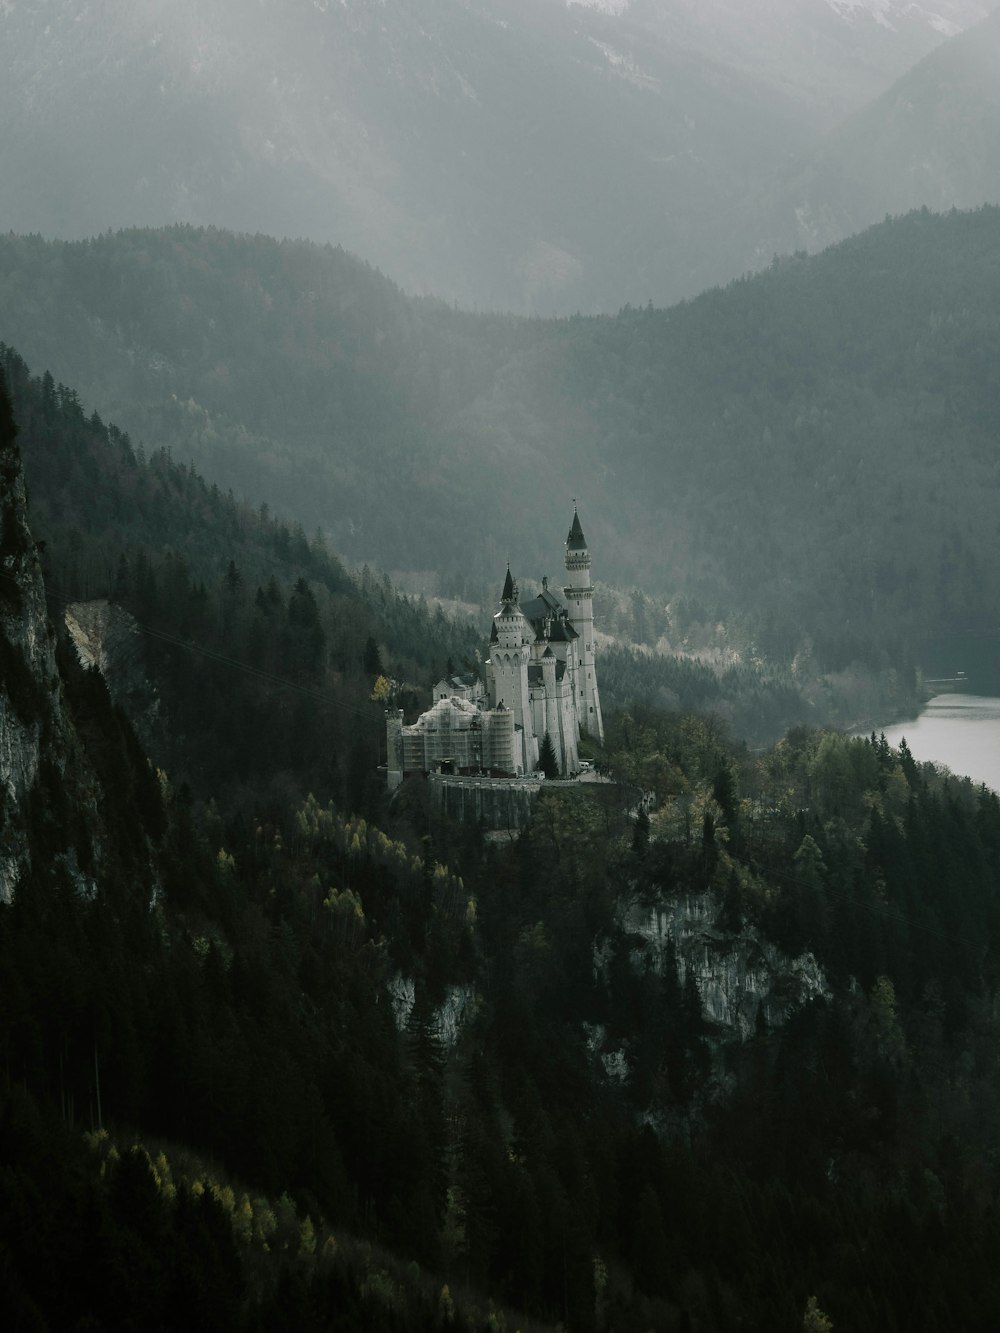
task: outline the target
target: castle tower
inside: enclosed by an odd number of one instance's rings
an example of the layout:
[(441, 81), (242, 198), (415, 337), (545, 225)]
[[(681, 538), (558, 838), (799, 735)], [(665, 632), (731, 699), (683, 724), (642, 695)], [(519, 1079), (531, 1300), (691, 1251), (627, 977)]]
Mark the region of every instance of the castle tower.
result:
[(559, 723), (558, 701), (556, 695), (556, 659), (551, 647), (546, 646), (541, 660), (544, 695), (544, 711), (545, 719), (544, 730), (549, 733), (553, 745), (558, 747), (561, 729)]
[(501, 702), (490, 713), (489, 732), (490, 766), (503, 773), (512, 773), (516, 771), (515, 748), (515, 737), (513, 715)]
[(564, 589), (571, 623), (579, 636), (579, 660), (575, 685), (576, 699), (581, 729), (600, 742), (604, 742), (604, 730), (596, 675), (593, 612), (593, 588), (591, 580), (591, 560), (576, 507), (566, 543), (566, 555), (567, 585)]
[(494, 616), (494, 632), (491, 636), (492, 694), (491, 702), (495, 710), (501, 704), (511, 712), (514, 727), (522, 738), (518, 767), (520, 771), (532, 771), (538, 758), (531, 713), (528, 677), (528, 669), (534, 633), (519, 605), (517, 587), (508, 568), (500, 605)]

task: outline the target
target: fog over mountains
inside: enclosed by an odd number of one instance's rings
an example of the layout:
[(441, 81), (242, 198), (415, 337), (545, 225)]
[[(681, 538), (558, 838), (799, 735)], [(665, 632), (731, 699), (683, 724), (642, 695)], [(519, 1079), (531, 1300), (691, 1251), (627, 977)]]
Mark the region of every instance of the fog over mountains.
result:
[(549, 320), (471, 314), (408, 297), (355, 259), (332, 248), (190, 228), (124, 231), (81, 244), (0, 237), (0, 301), (7, 338), (33, 366), (45, 367), (150, 451), (164, 446), (218, 484), (328, 535), (339, 555), (392, 571), (424, 571), (424, 588), (478, 603), (496, 595), (509, 557), (519, 574), (551, 572), (565, 535), (569, 497), (580, 496), (599, 581), (641, 589), (661, 605), (684, 593), (695, 621), (740, 623), (765, 658), (787, 664), (814, 644), (838, 664), (881, 644), (911, 662), (922, 636), (997, 625), (1000, 587), (995, 560), (998, 410), (995, 371), (1000, 348), (1000, 208), (940, 215), (923, 211), (881, 224), (814, 257), (790, 257), (754, 277), (666, 311), (632, 306), (618, 315)]
[[(904, 205), (975, 204), (997, 196), (986, 129), (995, 49), (976, 38), (950, 46), (948, 39), (985, 19), (993, 4), (952, 0), (921, 7), (880, 0), (785, 0), (765, 5), (679, 0), (378, 0), (267, 0), (251, 7), (234, 1), (7, 0), (0, 8), (0, 43), (3, 53), (0, 228), (75, 239), (120, 226), (193, 222), (343, 244), (410, 289), (471, 306), (541, 312), (617, 310), (626, 301), (667, 303), (768, 261), (774, 249), (819, 246)], [(866, 146), (865, 168), (846, 199), (837, 172), (855, 134)], [(986, 65), (980, 80), (933, 60), (950, 50)], [(960, 180), (942, 168), (943, 142), (965, 145)], [(900, 102), (914, 106), (905, 154), (897, 134)], [(923, 131), (928, 161), (913, 173)], [(946, 98), (942, 78), (961, 93)]]
[[(1000, 0), (0, 0), (0, 1329), (340, 1333), (693, 1333), (943, 1333), (1000, 1329), (1000, 795), (887, 743), (881, 725), (918, 709), (934, 676), (981, 688), (958, 643), (998, 666), (1000, 479)], [(503, 579), (557, 588), (574, 500), (587, 533), (604, 735), (580, 737), (581, 775), (489, 770), (473, 701), (439, 699), (441, 773), (387, 788), (401, 732), (457, 672), (516, 669), (520, 701), (536, 689), (528, 642), (485, 643)], [(551, 649), (540, 659), (547, 728), (569, 718), (590, 657), (553, 680)]]
[(740, 220), (746, 234), (758, 237), (757, 259), (799, 248), (815, 251), (889, 215), (924, 206), (939, 210), (974, 207), (996, 199), (1000, 181), (1000, 14), (997, 10), (983, 22), (943, 44), (880, 96), (820, 139), (819, 146), (790, 168), (781, 184), (766, 182)]

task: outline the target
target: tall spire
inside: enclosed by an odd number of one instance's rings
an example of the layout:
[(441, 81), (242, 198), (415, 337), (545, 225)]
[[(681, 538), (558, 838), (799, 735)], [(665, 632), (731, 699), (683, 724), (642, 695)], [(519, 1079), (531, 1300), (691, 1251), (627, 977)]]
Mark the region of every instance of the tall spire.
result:
[(574, 551), (579, 550), (585, 550), (587, 545), (574, 501), (574, 513), (571, 528), (570, 528), (566, 543), (568, 550)]
[(508, 563), (506, 577), (501, 598), (502, 602), (512, 602), (517, 600), (517, 592), (516, 585), (512, 576), (509, 564)]
[(593, 608), (593, 588), (591, 572), (591, 558), (574, 499), (574, 513), (566, 544), (565, 560), (567, 583), (564, 589), (569, 611), (569, 622), (578, 637), (578, 658), (573, 688), (581, 729), (602, 742), (604, 736), (596, 673)]

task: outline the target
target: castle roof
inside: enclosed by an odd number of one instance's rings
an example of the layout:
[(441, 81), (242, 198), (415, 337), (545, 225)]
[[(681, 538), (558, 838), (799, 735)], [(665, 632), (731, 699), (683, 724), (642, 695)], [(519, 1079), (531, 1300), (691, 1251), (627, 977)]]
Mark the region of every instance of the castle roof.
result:
[(553, 619), (550, 629), (549, 638), (550, 642), (571, 642), (580, 636), (568, 619), (563, 616)]
[(459, 694), (474, 690), (479, 683), (479, 679), (477, 673), (461, 673), (442, 677), (434, 687), (435, 694), (439, 694), (443, 690)]
[(521, 604), (523, 612), (531, 622), (540, 628), (540, 623), (548, 616), (556, 617), (565, 610), (563, 603), (546, 586), (531, 600)]
[(568, 549), (573, 551), (586, 549), (587, 545), (579, 519), (578, 514), (575, 509), (572, 524), (568, 535), (566, 544)]
[(517, 594), (516, 585), (513, 579), (509, 565), (508, 565), (506, 577), (501, 597), (502, 602), (517, 601)]

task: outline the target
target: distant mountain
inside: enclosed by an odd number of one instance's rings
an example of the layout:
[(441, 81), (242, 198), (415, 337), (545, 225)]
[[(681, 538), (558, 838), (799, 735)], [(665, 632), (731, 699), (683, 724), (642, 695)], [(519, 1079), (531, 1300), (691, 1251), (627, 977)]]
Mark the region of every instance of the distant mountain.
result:
[(710, 53), (720, 62), (754, 72), (755, 77), (794, 92), (796, 100), (810, 121), (829, 126), (876, 96), (939, 43), (978, 22), (995, 7), (995, 0), (944, 0), (924, 6), (893, 0), (769, 0), (768, 4), (744, 3), (736, 0), (625, 0), (616, 6), (620, 14), (679, 43)]
[(0, 7), (0, 120), (6, 128), (0, 144), (0, 229), (80, 238), (123, 226), (188, 222), (339, 243), (377, 265), (408, 288), (472, 306), (532, 311), (615, 310), (625, 301), (674, 300), (741, 271), (723, 225), (737, 203), (810, 144), (817, 132), (871, 99), (949, 32), (982, 16), (983, 3), (942, 3), (932, 14), (890, 4), (859, 6), (802, 0), (759, 6), (667, 0), (587, 6), (556, 0), (266, 0), (250, 7), (235, 0), (57, 0), (9, 0)]
[(802, 257), (669, 310), (626, 308), (618, 316), (546, 321), (471, 315), (406, 297), (384, 279), (334, 249), (183, 228), (130, 232), (79, 244), (0, 238), (0, 337), (84, 395), (149, 449), (167, 447), (216, 482), (327, 534), (346, 559), (420, 572), (419, 583), (478, 603), (497, 591), (508, 557), (522, 574), (556, 574), (573, 495), (579, 498), (599, 580), (642, 588), (661, 607), (670, 598), (675, 630), (691, 622), (734, 625), (770, 659), (790, 663), (803, 652), (833, 666), (911, 645), (921, 634), (995, 625), (1000, 614), (1000, 577), (991, 554), (995, 538), (997, 405), (994, 369), (1000, 356), (1000, 210), (940, 216), (919, 212), (877, 227), (810, 260)]
[(922, 206), (940, 210), (974, 207), (1000, 200), (1000, 12), (996, 11), (978, 25), (945, 43), (902, 77), (889, 90), (834, 130), (776, 186), (769, 181), (757, 192), (748, 211), (737, 215), (735, 225), (744, 235), (757, 237), (756, 251), (746, 257), (749, 266), (794, 249), (815, 251), (885, 217)]

